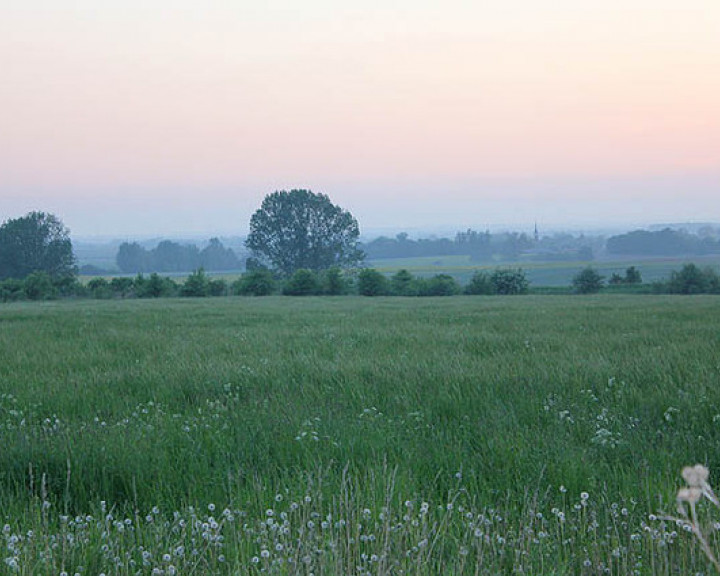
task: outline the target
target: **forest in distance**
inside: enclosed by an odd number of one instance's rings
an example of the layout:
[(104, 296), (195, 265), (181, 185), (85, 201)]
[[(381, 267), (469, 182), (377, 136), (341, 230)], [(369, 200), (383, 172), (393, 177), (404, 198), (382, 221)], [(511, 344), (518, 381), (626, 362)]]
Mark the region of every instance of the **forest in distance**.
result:
[[(432, 236), (414, 238), (404, 231), (392, 236), (381, 236), (360, 242), (359, 246), (365, 254), (366, 261), (377, 264), (389, 259), (459, 256), (467, 256), (470, 262), (481, 264), (508, 263), (592, 261), (633, 257), (676, 257), (707, 256), (720, 254), (720, 225), (707, 224), (694, 229), (690, 226), (664, 227), (658, 230), (639, 229), (611, 236), (557, 232), (549, 234), (514, 232), (489, 233), (470, 229), (456, 233), (454, 237), (440, 237)], [(243, 269), (247, 254), (242, 237), (214, 238), (204, 241), (181, 239), (159, 239), (140, 241), (108, 242), (79, 241), (74, 243), (81, 274), (86, 276), (114, 274), (161, 273), (186, 273), (201, 268), (209, 272), (238, 271)]]

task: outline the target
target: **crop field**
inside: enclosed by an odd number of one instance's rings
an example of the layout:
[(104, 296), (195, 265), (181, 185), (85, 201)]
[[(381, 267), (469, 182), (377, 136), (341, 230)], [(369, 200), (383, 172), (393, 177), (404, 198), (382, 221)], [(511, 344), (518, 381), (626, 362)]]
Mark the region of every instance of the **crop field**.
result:
[[(711, 468), (710, 484), (720, 479), (720, 298), (712, 297), (605, 295), (424, 298), (238, 298), (22, 303), (0, 305), (0, 574), (245, 574), (587, 574), (710, 574), (710, 566), (690, 533), (662, 515), (674, 514), (681, 467), (702, 462)], [(710, 523), (709, 545), (720, 548), (720, 537)]]

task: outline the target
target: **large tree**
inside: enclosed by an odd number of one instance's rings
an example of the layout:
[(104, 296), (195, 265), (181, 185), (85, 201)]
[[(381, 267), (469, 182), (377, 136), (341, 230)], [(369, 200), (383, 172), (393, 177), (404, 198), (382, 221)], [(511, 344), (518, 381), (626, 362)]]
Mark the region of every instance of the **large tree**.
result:
[(77, 272), (72, 246), (68, 230), (56, 216), (42, 212), (32, 212), (22, 217), (5, 221), (0, 227), (0, 279), (11, 278), (22, 279), (34, 272), (42, 271), (55, 278), (73, 277)]
[(294, 189), (290, 191), (277, 191), (266, 196), (260, 208), (253, 215), (250, 222), (250, 234), (244, 244), (260, 262), (268, 263), (281, 274), (288, 276), (299, 269), (321, 270), (333, 267), (353, 267), (363, 259), (363, 254), (358, 248), (359, 226), (351, 213), (333, 204), (328, 196), (305, 190)]

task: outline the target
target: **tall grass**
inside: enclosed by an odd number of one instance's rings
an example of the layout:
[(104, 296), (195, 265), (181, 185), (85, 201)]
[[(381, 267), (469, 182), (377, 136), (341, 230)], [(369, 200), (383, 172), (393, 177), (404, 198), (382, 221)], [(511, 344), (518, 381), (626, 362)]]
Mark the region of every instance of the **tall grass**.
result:
[[(82, 565), (86, 573), (133, 574), (154, 569), (182, 573), (347, 573), (352, 567), (366, 573), (548, 573), (683, 573), (706, 570), (706, 560), (674, 528), (648, 516), (674, 499), (676, 471), (689, 460), (716, 466), (720, 456), (719, 307), (715, 297), (547, 297), (434, 299), (288, 298), (19, 304), (0, 309), (0, 506), (9, 553), (23, 573)], [(267, 521), (269, 509), (289, 523), (282, 542)], [(309, 565), (287, 563), (305, 557), (305, 547), (313, 548)], [(179, 560), (171, 545), (198, 553)], [(361, 524), (375, 539), (362, 539)]]

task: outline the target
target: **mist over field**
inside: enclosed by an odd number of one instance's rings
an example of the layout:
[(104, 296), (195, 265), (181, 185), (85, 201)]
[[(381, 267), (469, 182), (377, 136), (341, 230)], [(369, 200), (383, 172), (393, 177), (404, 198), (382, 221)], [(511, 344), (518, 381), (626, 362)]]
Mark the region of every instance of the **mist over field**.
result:
[(465, 576), (708, 576), (720, 570), (720, 400), (720, 2), (716, 0), (514, 0), (510, 2), (388, 0), (152, 0), (1, 0), (0, 22), (0, 575)]

